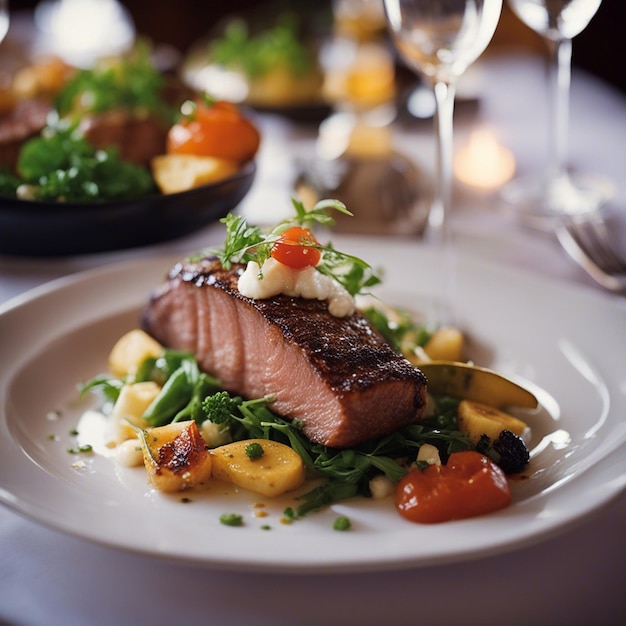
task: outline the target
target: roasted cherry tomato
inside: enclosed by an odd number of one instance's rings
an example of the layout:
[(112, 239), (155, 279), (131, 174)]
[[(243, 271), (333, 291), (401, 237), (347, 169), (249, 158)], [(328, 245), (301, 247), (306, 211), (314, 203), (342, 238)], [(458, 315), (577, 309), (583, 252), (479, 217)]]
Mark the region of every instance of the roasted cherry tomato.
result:
[(236, 105), (225, 101), (208, 102), (199, 99), (195, 104), (195, 110), (171, 128), (167, 138), (167, 153), (172, 154), (188, 154), (200, 156), (210, 156), (244, 162), (254, 158), (260, 144), (260, 134), (256, 127), (242, 115)]
[(271, 256), (278, 261), (294, 269), (302, 269), (308, 266), (316, 266), (320, 260), (321, 256), (320, 250), (312, 246), (320, 245), (311, 231), (305, 228), (295, 226), (284, 231), (277, 241), (272, 245)]
[(446, 465), (432, 465), (424, 470), (416, 469), (411, 471), (399, 482), (396, 492), (396, 506), (402, 516), (411, 521), (422, 523), (435, 523), (478, 516), (504, 508), (510, 503), (511, 493), (505, 475), (499, 467), (485, 456), (473, 451), (465, 451), (451, 454)]

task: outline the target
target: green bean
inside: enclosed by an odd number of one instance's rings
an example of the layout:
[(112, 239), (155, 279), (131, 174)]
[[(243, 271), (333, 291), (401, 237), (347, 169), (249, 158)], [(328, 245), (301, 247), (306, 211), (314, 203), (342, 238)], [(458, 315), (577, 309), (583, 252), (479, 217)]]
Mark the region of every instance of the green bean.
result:
[(187, 369), (182, 364), (168, 379), (157, 396), (144, 412), (143, 417), (151, 426), (160, 426), (170, 422), (175, 414), (188, 404), (191, 398), (193, 391), (193, 383), (189, 378)]

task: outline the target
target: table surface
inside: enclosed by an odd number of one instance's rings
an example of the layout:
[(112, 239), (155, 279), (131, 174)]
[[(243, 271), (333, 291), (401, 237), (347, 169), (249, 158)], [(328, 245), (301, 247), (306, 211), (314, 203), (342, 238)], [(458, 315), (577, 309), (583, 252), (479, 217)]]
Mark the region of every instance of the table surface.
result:
[[(0, 506), (0, 623), (21, 625), (76, 624), (184, 623), (255, 624), (403, 624), (412, 623), (445, 624), (622, 624), (626, 611), (623, 589), (626, 557), (626, 498), (623, 493), (600, 510), (563, 532), (529, 547), (468, 562), (378, 574), (294, 575), (223, 572), (172, 563), (109, 549), (49, 529)], [(479, 86), (480, 106), (469, 114), (458, 108), (456, 135), (457, 149), (478, 125), (488, 125), (515, 154), (520, 174), (541, 166), (546, 140), (547, 106), (543, 67), (540, 59), (519, 55), (485, 57), (474, 74)], [(568, 259), (552, 236), (525, 229), (498, 210), (494, 195), (458, 185), (452, 223), (456, 245), (489, 261), (572, 284), (592, 296), (601, 289)], [(623, 95), (585, 73), (573, 72), (570, 151), (573, 166), (607, 175), (616, 185), (616, 195), (608, 210), (619, 247), (626, 251), (626, 102)], [(255, 186), (239, 208), (251, 218), (271, 218), (272, 208), (288, 202), (297, 159), (311, 156), (316, 128), (265, 115), (259, 119), (264, 139)], [(164, 253), (188, 253), (221, 236), (214, 225), (184, 239), (136, 250), (51, 260), (0, 257), (0, 303), (54, 278), (104, 264)], [(404, 120), (396, 128), (396, 147), (431, 172), (434, 147), (431, 123)], [(621, 336), (613, 349), (626, 348)]]

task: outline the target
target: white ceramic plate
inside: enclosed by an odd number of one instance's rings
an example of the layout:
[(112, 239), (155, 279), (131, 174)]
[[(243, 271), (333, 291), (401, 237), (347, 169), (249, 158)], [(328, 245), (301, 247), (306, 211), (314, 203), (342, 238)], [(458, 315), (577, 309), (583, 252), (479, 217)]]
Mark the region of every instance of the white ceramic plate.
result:
[[(292, 500), (265, 503), (266, 518), (255, 517), (252, 505), (263, 500), (248, 493), (228, 493), (217, 487), (202, 493), (185, 493), (191, 502), (149, 490), (142, 468), (121, 468), (104, 455), (75, 455), (68, 452), (77, 439), (71, 433), (90, 401), (78, 402), (77, 383), (105, 370), (109, 348), (122, 333), (138, 324), (139, 311), (151, 288), (162, 280), (173, 259), (150, 259), (107, 267), (54, 282), (11, 301), (0, 309), (0, 500), (13, 509), (53, 528), (116, 548), (216, 567), (246, 570), (300, 572), (380, 570), (463, 560), (520, 547), (560, 531), (620, 493), (626, 483), (626, 420), (626, 371), (623, 360), (626, 349), (626, 309), (623, 301), (492, 267), (463, 255), (458, 260), (458, 312), (473, 358), (527, 384), (541, 397), (542, 411), (526, 417), (533, 428), (533, 455), (526, 480), (513, 483), (514, 505), (498, 513), (470, 520), (425, 526), (405, 522), (394, 510), (392, 502), (358, 499), (337, 505), (290, 525), (280, 524), (281, 513)], [(361, 239), (347, 241), (348, 250), (388, 267), (385, 294), (399, 305), (425, 310), (432, 305), (430, 278), (441, 261), (413, 244)], [(244, 514), (245, 527), (224, 527), (218, 519), (226, 511)], [(333, 531), (332, 522), (339, 514), (348, 515), (354, 527), (348, 532)]]

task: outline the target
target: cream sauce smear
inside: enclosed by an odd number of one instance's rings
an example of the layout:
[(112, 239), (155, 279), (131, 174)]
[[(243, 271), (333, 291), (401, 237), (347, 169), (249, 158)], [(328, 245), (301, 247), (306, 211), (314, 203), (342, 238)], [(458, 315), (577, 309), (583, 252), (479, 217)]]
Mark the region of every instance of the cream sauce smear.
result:
[(355, 311), (355, 300), (342, 285), (328, 276), (322, 274), (313, 267), (307, 267), (303, 269), (293, 269), (271, 257), (265, 261), (261, 267), (254, 261), (250, 261), (238, 282), (238, 288), (241, 294), (247, 297), (255, 299), (265, 299), (281, 294), (308, 299), (327, 300), (329, 313), (335, 317), (347, 317)]

